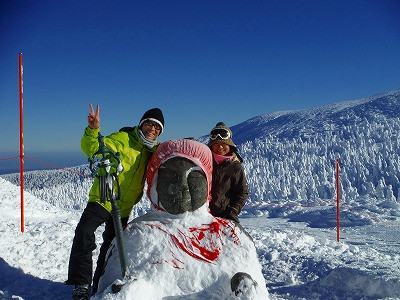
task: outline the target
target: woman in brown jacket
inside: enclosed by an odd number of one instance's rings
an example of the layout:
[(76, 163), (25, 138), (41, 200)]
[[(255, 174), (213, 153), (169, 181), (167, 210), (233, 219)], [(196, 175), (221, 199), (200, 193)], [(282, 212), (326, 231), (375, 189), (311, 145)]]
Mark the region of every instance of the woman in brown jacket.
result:
[(212, 186), (211, 192), (212, 198), (209, 205), (210, 211), (214, 216), (233, 220), (239, 223), (238, 217), (244, 205), (248, 195), (248, 186), (242, 163), (243, 160), (237, 152), (236, 146), (232, 140), (232, 131), (223, 122), (219, 122), (211, 131), (208, 145), (213, 153), (213, 163)]

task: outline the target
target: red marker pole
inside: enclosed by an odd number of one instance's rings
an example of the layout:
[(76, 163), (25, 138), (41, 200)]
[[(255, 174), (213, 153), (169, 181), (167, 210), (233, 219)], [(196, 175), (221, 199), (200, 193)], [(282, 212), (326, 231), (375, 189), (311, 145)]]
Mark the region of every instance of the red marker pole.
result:
[(340, 240), (340, 188), (339, 173), (340, 169), (339, 162), (340, 162), (338, 157), (336, 160), (336, 183), (337, 207), (337, 212), (336, 216), (337, 222), (337, 242), (341, 241)]
[(22, 53), (19, 53), (19, 106), (20, 128), (20, 180), (20, 184), (21, 206), (21, 232), (24, 232), (24, 154), (23, 131), (23, 72), (22, 57)]

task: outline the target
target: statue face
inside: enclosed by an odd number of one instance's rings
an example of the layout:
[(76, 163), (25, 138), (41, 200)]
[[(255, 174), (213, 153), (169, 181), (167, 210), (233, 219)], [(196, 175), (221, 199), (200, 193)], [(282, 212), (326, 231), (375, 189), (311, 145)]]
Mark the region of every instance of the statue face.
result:
[(158, 171), (157, 188), (158, 199), (159, 201), (167, 212), (173, 214), (180, 214), (187, 211), (194, 211), (203, 205), (206, 201), (208, 193), (207, 188), (208, 187), (206, 177), (203, 171), (191, 161), (182, 157), (174, 157), (161, 164)]

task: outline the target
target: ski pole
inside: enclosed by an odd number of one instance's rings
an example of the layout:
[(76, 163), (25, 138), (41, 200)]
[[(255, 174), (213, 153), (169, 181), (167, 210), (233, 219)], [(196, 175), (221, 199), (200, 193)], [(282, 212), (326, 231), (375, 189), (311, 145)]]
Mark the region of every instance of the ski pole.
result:
[[(119, 255), (122, 277), (124, 278), (128, 275), (127, 260), (121, 220), (120, 211), (116, 201), (120, 199), (120, 186), (118, 180), (118, 174), (123, 171), (121, 160), (118, 152), (115, 152), (107, 148), (104, 143), (104, 137), (99, 133), (98, 135), (99, 147), (98, 151), (89, 159), (89, 166), (93, 176), (99, 178), (100, 200), (101, 202), (110, 201), (112, 207), (111, 214), (112, 216)], [(111, 173), (111, 167), (115, 166), (115, 161), (117, 161), (116, 172)], [(117, 196), (115, 195), (114, 188), (114, 184), (117, 188)], [(114, 159), (114, 163), (110, 160), (110, 159)], [(99, 156), (101, 157), (99, 162)]]

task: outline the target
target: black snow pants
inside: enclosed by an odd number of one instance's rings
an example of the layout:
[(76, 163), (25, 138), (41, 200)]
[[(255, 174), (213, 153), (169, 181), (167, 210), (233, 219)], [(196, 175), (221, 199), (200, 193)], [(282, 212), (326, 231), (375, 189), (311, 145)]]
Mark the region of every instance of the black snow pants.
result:
[[(111, 214), (99, 204), (94, 202), (89, 202), (83, 212), (79, 222), (76, 228), (70, 256), (68, 274), (68, 279), (65, 284), (72, 285), (78, 285), (87, 284), (91, 285), (92, 281), (92, 272), (93, 268), (92, 251), (96, 248), (95, 237), (95, 230), (105, 222), (105, 229), (102, 235), (103, 239), (103, 242), (101, 246), (96, 269), (93, 279), (92, 292), (97, 292), (98, 283), (100, 278), (104, 271), (105, 260), (108, 249), (115, 236), (115, 231)], [(121, 220), (124, 227), (127, 223), (129, 218), (122, 218)]]

